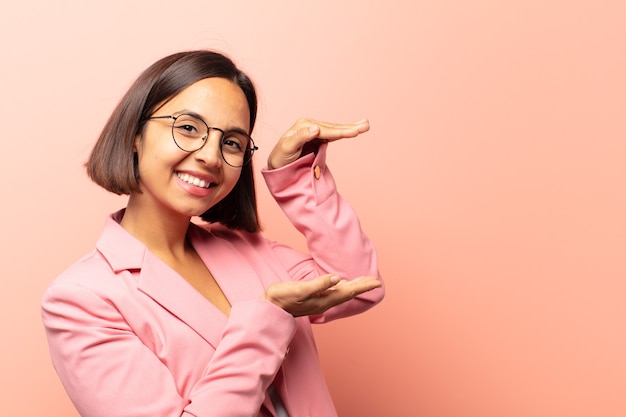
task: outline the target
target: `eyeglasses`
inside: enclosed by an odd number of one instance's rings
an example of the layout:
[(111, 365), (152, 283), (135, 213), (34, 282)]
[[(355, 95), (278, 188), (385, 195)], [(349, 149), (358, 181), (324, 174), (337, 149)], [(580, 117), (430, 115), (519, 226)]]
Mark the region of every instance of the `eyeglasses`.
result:
[(238, 130), (232, 130), (226, 131), (216, 127), (209, 127), (204, 120), (197, 116), (189, 114), (182, 114), (177, 116), (169, 115), (148, 117), (144, 120), (161, 119), (172, 119), (172, 136), (175, 143), (181, 150), (191, 153), (201, 149), (207, 142), (208, 137), (211, 130), (216, 130), (221, 132), (220, 145), (220, 150), (223, 160), (229, 165), (233, 167), (241, 167), (251, 161), (253, 153), (259, 148), (254, 144), (253, 139), (245, 132)]

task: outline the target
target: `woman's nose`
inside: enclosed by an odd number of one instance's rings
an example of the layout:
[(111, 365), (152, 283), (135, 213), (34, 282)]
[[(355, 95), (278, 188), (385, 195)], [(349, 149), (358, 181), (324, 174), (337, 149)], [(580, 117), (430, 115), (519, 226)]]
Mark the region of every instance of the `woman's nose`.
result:
[(208, 166), (212, 166), (221, 167), (223, 161), (221, 153), (222, 132), (217, 130), (210, 130), (208, 134), (207, 138), (203, 146), (199, 150), (195, 151), (194, 156), (197, 160), (201, 161)]

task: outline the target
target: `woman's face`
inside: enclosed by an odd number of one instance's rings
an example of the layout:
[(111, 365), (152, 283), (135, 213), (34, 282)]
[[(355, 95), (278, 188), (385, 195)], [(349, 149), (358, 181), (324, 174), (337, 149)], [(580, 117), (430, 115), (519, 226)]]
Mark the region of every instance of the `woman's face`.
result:
[[(233, 189), (239, 178), (242, 168), (235, 168), (225, 163), (220, 152), (221, 131), (211, 129), (206, 143), (200, 150), (190, 153), (183, 151), (177, 146), (172, 137), (172, 119), (150, 119), (146, 124), (143, 131), (135, 140), (135, 146), (138, 156), (139, 184), (142, 192), (131, 195), (135, 207), (139, 206), (148, 210), (157, 209), (156, 213), (180, 214), (186, 216), (198, 216), (223, 199)], [(200, 80), (185, 89), (157, 110), (152, 116), (177, 115), (185, 113), (197, 114), (210, 126), (225, 130), (240, 129), (248, 132), (250, 116), (249, 109), (245, 95), (239, 86), (227, 79), (214, 77)]]

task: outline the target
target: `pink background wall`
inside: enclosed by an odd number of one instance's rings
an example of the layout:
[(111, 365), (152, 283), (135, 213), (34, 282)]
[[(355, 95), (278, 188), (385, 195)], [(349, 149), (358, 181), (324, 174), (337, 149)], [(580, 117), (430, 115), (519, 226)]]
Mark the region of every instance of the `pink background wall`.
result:
[[(373, 129), (360, 139), (332, 145), (330, 163), (343, 193), (353, 202), (378, 247), (389, 296), (378, 308), (362, 316), (316, 329), (322, 358), (341, 416), (507, 417), (624, 416), (626, 412), (626, 42), (625, 1), (474, 1), (454, 0), (386, 2), (340, 1), (123, 1), (93, 2), (27, 0), (4, 6), (0, 17), (1, 99), (2, 283), (0, 294), (0, 416), (76, 416), (51, 366), (39, 316), (39, 301), (44, 288), (62, 270), (93, 246), (106, 214), (122, 206), (125, 199), (106, 194), (86, 179), (81, 165), (111, 109), (138, 73), (162, 55), (183, 49), (213, 48), (225, 51), (253, 76), (260, 88), (261, 108), (256, 136), (262, 149), (256, 160), (258, 169), (278, 135), (300, 115), (341, 122), (369, 116)], [(262, 190), (262, 211), (269, 236), (302, 245)]]

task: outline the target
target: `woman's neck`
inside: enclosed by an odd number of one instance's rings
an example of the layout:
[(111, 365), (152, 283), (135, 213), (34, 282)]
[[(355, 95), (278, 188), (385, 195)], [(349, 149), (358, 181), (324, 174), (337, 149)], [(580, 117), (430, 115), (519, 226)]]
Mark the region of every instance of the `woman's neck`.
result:
[(162, 209), (154, 208), (150, 210), (138, 207), (138, 205), (133, 203), (133, 199), (129, 199), (124, 215), (120, 223), (122, 227), (139, 240), (152, 252), (161, 257), (170, 257), (182, 259), (189, 248), (186, 237), (191, 218), (187, 216), (183, 216), (178, 213), (174, 214)]

